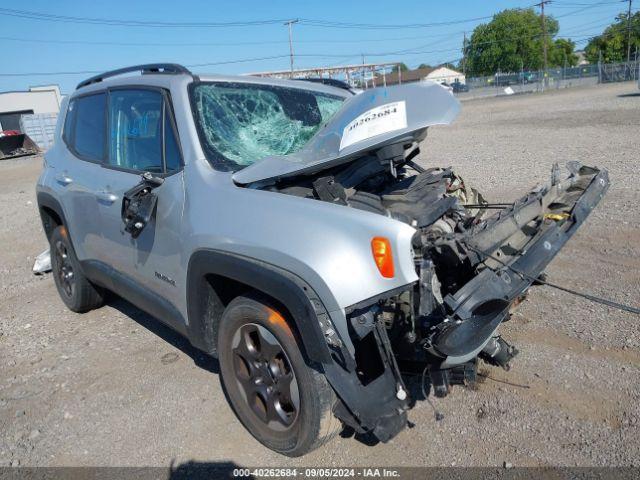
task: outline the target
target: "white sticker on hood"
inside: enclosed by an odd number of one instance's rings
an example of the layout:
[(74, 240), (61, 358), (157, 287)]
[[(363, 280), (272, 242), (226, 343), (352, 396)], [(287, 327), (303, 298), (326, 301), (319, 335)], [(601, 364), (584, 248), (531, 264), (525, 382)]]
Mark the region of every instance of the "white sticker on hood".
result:
[(382, 134), (406, 128), (407, 126), (406, 105), (404, 100), (383, 105), (369, 110), (359, 116), (348, 124), (345, 128), (343, 132), (340, 144), (340, 150), (360, 141)]

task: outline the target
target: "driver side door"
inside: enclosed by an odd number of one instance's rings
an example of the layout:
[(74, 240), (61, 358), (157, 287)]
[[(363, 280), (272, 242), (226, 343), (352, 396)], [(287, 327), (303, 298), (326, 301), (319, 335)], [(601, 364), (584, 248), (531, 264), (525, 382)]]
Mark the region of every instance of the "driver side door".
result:
[[(174, 279), (179, 278), (181, 237), (180, 233), (184, 198), (182, 160), (177, 133), (168, 92), (158, 88), (129, 87), (110, 89), (108, 93), (108, 123), (107, 128), (108, 150), (97, 194), (102, 215), (102, 255), (111, 269), (113, 288), (116, 292), (153, 315), (169, 323), (182, 320), (178, 313), (181, 303), (180, 288)], [(151, 191), (158, 199), (151, 219), (136, 238), (126, 231), (122, 216), (124, 195), (142, 181), (142, 174), (149, 172), (162, 183)]]

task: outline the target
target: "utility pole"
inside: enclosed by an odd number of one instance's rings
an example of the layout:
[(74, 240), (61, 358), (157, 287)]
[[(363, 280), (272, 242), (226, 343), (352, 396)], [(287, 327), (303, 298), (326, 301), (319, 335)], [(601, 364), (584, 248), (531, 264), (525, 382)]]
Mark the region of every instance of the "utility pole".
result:
[(534, 6), (539, 6), (541, 9), (541, 16), (543, 35), (543, 53), (544, 85), (547, 85), (547, 72), (548, 66), (547, 43), (547, 37), (546, 22), (544, 8), (546, 4), (551, 2), (551, 0), (542, 0)]
[(627, 32), (627, 60), (628, 68), (630, 68), (629, 64), (630, 60), (631, 48), (631, 16), (632, 4), (632, 0), (628, 0), (628, 9)]
[(289, 41), (290, 51), (290, 66), (291, 78), (293, 78), (294, 66), (294, 55), (292, 35), (292, 25), (299, 22), (299, 19), (294, 19), (288, 21), (284, 23), (284, 25), (288, 25)]
[(467, 42), (466, 31), (464, 32), (463, 41), (463, 55), (462, 64), (463, 74), (466, 80), (466, 46)]
[(603, 50), (599, 49), (598, 72), (598, 83), (602, 83), (602, 51)]

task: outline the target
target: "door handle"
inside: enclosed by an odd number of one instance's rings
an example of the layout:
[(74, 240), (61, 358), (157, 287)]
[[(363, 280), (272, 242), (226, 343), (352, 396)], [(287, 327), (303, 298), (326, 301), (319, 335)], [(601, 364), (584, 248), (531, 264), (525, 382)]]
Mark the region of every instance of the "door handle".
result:
[(118, 198), (118, 196), (111, 192), (103, 190), (96, 192), (96, 196), (98, 200), (104, 203), (111, 204), (115, 202)]
[(60, 184), (64, 186), (66, 186), (72, 183), (73, 179), (65, 173), (60, 173), (62, 174), (58, 174), (55, 176), (55, 180)]

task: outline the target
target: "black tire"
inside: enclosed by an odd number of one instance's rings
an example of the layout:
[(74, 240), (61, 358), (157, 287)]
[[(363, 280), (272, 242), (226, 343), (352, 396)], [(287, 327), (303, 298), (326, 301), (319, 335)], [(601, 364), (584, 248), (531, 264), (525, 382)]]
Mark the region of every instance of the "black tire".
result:
[(63, 226), (58, 226), (52, 233), (50, 239), (50, 248), (52, 272), (59, 295), (67, 307), (74, 312), (82, 313), (100, 307), (104, 302), (104, 292), (100, 288), (93, 285), (84, 275), (69, 239), (67, 229)]
[[(300, 456), (320, 446), (334, 436), (341, 424), (333, 415), (331, 408), (335, 399), (334, 393), (320, 369), (307, 361), (294, 332), (286, 321), (267, 301), (259, 296), (239, 296), (229, 303), (222, 316), (218, 334), (218, 351), (222, 385), (228, 400), (237, 417), (245, 427), (257, 440), (270, 449), (290, 457)], [(297, 407), (295, 402), (296, 390), (298, 398)], [(272, 345), (274, 338), (279, 345)]]

